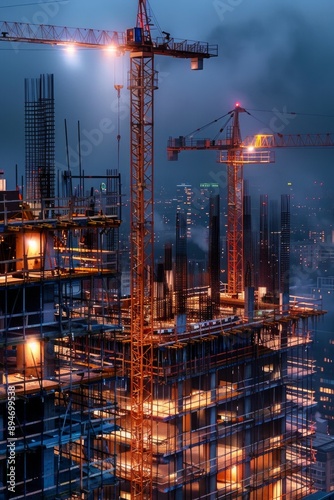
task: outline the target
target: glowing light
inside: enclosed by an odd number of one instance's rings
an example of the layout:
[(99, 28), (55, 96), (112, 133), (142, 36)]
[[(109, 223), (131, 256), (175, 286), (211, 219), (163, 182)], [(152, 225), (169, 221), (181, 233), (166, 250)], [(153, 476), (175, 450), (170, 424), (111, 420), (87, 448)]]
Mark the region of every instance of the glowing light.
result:
[(238, 102), (236, 102), (235, 107), (240, 107), (240, 103)]
[(35, 255), (39, 253), (39, 242), (37, 239), (33, 238), (29, 238), (28, 243), (28, 254), (31, 255)]
[(109, 45), (106, 49), (107, 52), (111, 54), (116, 54), (118, 50), (118, 48), (114, 45)]
[(76, 51), (75, 45), (71, 44), (67, 44), (69, 45), (65, 45), (65, 49), (68, 54), (74, 54)]
[(270, 134), (256, 134), (254, 137), (255, 140), (253, 142), (255, 143), (255, 147), (265, 147), (265, 144), (270, 142), (273, 136)]
[(247, 148), (248, 152), (253, 152), (254, 150), (254, 146), (250, 146)]
[(37, 357), (39, 354), (39, 342), (35, 340), (31, 340), (27, 342), (28, 348), (32, 356)]
[(237, 482), (237, 468), (234, 464), (231, 468), (231, 481), (235, 483)]

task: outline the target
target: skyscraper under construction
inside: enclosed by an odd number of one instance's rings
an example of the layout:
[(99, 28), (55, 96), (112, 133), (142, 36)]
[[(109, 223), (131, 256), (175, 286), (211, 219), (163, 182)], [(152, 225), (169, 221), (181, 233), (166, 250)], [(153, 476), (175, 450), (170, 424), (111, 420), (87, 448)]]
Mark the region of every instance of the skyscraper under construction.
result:
[[(132, 436), (131, 390), (132, 364), (130, 298), (120, 296), (120, 279), (118, 238), (121, 198), (119, 172), (108, 170), (103, 178), (95, 176), (100, 188), (66, 191), (63, 197), (51, 191), (28, 189), (23, 200), (17, 191), (2, 191), (0, 208), (0, 295), (1, 411), (0, 434), (0, 498), (89, 499), (131, 499)], [(303, 498), (313, 490), (308, 468), (313, 460), (311, 411), (315, 403), (311, 382), (314, 366), (310, 351), (316, 320), (322, 313), (320, 302), (289, 296), (287, 275), (281, 276), (281, 305), (249, 300), (245, 318), (243, 298), (217, 293), (217, 276), (211, 276), (211, 290), (187, 290), (186, 223), (180, 212), (176, 222), (176, 253), (173, 266), (169, 246), (165, 272), (160, 268), (156, 290), (168, 289), (168, 314), (162, 306), (161, 292), (154, 298), (159, 304), (151, 337), (153, 360), (151, 371), (142, 370), (142, 378), (151, 382), (151, 398), (144, 410), (144, 418), (150, 421), (152, 433), (142, 436), (144, 447), (152, 450), (151, 462), (143, 465), (150, 473), (151, 491), (143, 497), (162, 500), (207, 499), (291, 500)], [(287, 201), (282, 208), (281, 258), (281, 273), (288, 269), (289, 245), (288, 235), (289, 209)], [(217, 241), (218, 198), (212, 201), (210, 274), (217, 272), (217, 257), (212, 250)], [(198, 311), (204, 293), (212, 302), (209, 319), (200, 322)], [(45, 170), (39, 169), (38, 180), (54, 174), (46, 161)], [(30, 147), (38, 147), (30, 135), (30, 120), (27, 134)], [(35, 181), (27, 168), (27, 187)], [(42, 127), (50, 120), (48, 114), (39, 120)], [(76, 177), (64, 175), (67, 187)], [(41, 112), (38, 103), (29, 119)], [(41, 210), (46, 201), (53, 210)]]
[[(131, 365), (129, 312), (126, 298), (119, 297), (119, 271), (117, 263), (117, 233), (120, 221), (118, 174), (106, 174), (107, 191), (98, 193), (97, 209), (92, 210), (91, 199), (53, 199), (54, 218), (43, 219), (30, 208), (33, 204), (14, 196), (4, 196), (1, 208), (1, 451), (1, 495), (6, 499), (11, 477), (15, 479), (15, 498), (122, 498), (130, 498), (131, 454), (130, 389)], [(277, 308), (255, 311), (252, 323), (243, 320), (242, 300), (221, 297), (220, 311), (212, 320), (197, 323), (189, 312), (185, 331), (176, 332), (174, 321), (157, 321), (153, 336), (154, 355), (152, 409), (153, 435), (152, 498), (170, 499), (255, 498), (295, 499), (303, 497), (313, 489), (308, 476), (308, 467), (312, 458), (312, 428), (309, 419), (314, 400), (310, 379), (314, 369), (310, 353), (315, 320), (321, 313), (320, 304), (291, 299), (287, 312)], [(15, 450), (15, 477), (7, 474), (11, 450)], [(192, 304), (197, 298), (193, 295), (187, 298)]]

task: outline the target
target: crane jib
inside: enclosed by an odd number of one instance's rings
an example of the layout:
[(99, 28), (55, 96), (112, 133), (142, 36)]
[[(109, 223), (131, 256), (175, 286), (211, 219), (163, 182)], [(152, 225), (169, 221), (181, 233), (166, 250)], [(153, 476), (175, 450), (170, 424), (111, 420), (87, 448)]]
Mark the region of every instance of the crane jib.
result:
[(47, 44), (53, 45), (72, 44), (79, 47), (94, 48), (100, 48), (113, 46), (121, 52), (132, 51), (135, 49), (142, 48), (154, 54), (185, 58), (189, 57), (199, 57), (203, 58), (216, 57), (218, 54), (218, 46), (210, 44), (206, 42), (172, 38), (169, 36), (162, 36), (155, 38), (148, 37), (142, 28), (131, 28), (124, 32), (79, 28), (64, 27), (48, 25), (38, 25), (26, 23), (12, 22), (1, 21), (0, 24), (0, 41)]

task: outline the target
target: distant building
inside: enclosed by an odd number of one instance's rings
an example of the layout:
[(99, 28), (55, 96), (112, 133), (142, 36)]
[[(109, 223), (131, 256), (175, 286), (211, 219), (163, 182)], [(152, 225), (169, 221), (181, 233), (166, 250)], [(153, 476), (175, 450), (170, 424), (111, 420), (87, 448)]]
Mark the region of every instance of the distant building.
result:
[(317, 433), (312, 442), (313, 458), (313, 462), (310, 468), (310, 475), (315, 489), (326, 492), (334, 491), (334, 438), (324, 433)]
[(192, 220), (192, 186), (188, 184), (183, 183), (177, 185), (176, 190), (176, 196), (177, 208), (176, 206), (177, 211), (183, 211), (185, 215), (186, 219), (186, 230), (187, 238), (191, 238)]

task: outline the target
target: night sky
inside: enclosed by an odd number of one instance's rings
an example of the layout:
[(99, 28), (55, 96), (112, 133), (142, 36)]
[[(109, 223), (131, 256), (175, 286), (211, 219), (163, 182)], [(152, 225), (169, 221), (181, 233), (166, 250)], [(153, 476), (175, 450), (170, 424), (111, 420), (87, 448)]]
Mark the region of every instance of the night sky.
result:
[[(185, 182), (193, 184), (214, 180), (221, 169), (214, 152), (190, 152), (181, 154), (178, 163), (167, 162), (165, 150), (168, 136), (185, 135), (232, 110), (237, 100), (253, 115), (242, 115), (242, 136), (270, 130), (283, 133), (313, 133), (334, 132), (334, 28), (334, 4), (332, 0), (279, 1), (257, 0), (187, 0), (162, 2), (151, 0), (150, 4), (161, 29), (178, 38), (205, 41), (219, 44), (219, 57), (204, 62), (204, 71), (190, 71), (190, 61), (156, 57), (156, 68), (159, 72), (159, 89), (155, 94), (155, 180), (157, 189), (163, 184), (173, 194), (175, 184)], [(1, 67), (0, 121), (0, 168), (5, 170), (9, 188), (14, 188), (14, 166), (18, 164), (20, 175), (24, 173), (24, 78), (35, 78), (44, 73), (55, 73), (56, 151), (57, 169), (66, 169), (64, 119), (68, 125), (71, 167), (74, 173), (78, 173), (77, 144), (77, 122), (80, 121), (83, 145), (82, 153), (84, 172), (101, 172), (117, 166), (117, 95), (113, 85), (122, 84), (120, 121), (121, 146), (120, 165), (124, 185), (127, 190), (129, 175), (129, 96), (127, 88), (128, 55), (117, 57), (95, 50), (80, 50), (70, 55), (61, 48), (28, 44), (3, 42), (0, 46)], [(0, 20), (123, 31), (135, 25), (137, 8), (136, 0), (67, 0), (55, 2), (24, 0), (0, 0)], [(333, 166), (334, 150), (314, 149), (304, 150), (280, 150), (276, 152), (276, 165), (245, 167), (245, 176), (254, 192), (276, 196), (287, 191), (287, 182), (292, 182), (296, 193), (311, 193), (313, 180), (322, 180), (329, 190), (334, 179)], [(94, 134), (105, 117), (113, 121), (115, 130), (107, 134)], [(209, 136), (215, 136), (222, 122), (204, 132)]]

